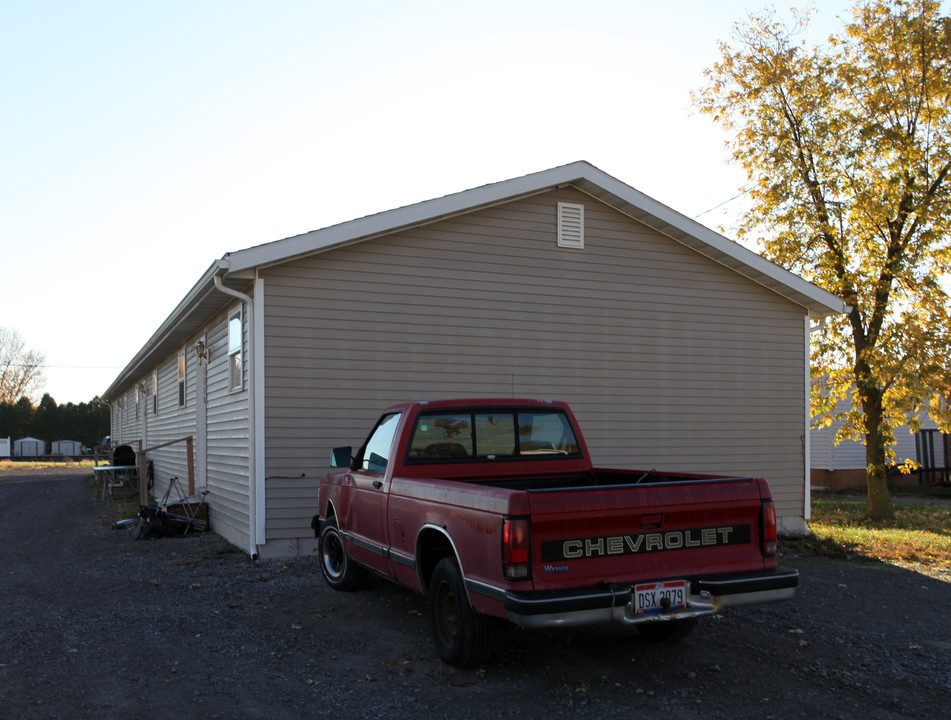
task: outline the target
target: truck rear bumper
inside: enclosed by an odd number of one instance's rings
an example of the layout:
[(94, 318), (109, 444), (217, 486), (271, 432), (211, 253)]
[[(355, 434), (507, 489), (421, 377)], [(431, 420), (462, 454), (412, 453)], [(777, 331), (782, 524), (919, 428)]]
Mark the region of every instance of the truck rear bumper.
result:
[(690, 587), (686, 608), (661, 613), (637, 614), (632, 607), (633, 585), (605, 585), (583, 591), (565, 592), (506, 592), (504, 605), (508, 618), (517, 625), (528, 628), (571, 626), (615, 622), (630, 624), (664, 621), (713, 614), (726, 607), (786, 600), (793, 597), (799, 580), (798, 571), (792, 568), (781, 567), (773, 570), (750, 573), (704, 576), (687, 579)]

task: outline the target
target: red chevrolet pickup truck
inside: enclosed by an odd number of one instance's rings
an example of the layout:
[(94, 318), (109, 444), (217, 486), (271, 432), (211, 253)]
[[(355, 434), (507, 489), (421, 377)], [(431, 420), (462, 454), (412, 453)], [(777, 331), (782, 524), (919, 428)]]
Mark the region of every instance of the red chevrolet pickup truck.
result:
[(653, 471), (595, 468), (571, 410), (559, 401), (481, 399), (409, 403), (387, 409), (356, 453), (349, 446), (333, 450), (332, 471), (321, 482), (314, 521), (321, 571), (334, 590), (356, 590), (369, 570), (428, 596), (432, 629), (439, 655), (449, 664), (463, 667), (483, 663), (490, 650), (491, 616), (501, 617), (528, 628), (615, 622), (634, 625), (647, 637), (662, 641), (679, 640), (691, 630), (698, 616), (715, 613), (724, 607), (791, 598), (799, 581), (797, 570), (776, 566), (776, 512), (765, 480)]

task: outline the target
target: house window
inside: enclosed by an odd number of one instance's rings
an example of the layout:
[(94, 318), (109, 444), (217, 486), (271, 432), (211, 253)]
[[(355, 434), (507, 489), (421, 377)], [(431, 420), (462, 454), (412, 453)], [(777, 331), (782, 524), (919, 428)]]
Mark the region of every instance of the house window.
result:
[(135, 388), (135, 419), (139, 421), (140, 392), (138, 384)]
[(158, 405), (157, 401), (158, 387), (158, 378), (157, 371), (153, 371), (152, 378), (152, 385), (153, 415), (157, 414), (157, 409)]
[(178, 357), (178, 403), (180, 407), (185, 406), (185, 354), (181, 353)]
[(560, 247), (584, 249), (584, 206), (580, 204), (558, 203), (557, 244)]
[(243, 389), (242, 336), (242, 316), (240, 308), (229, 317), (229, 389), (233, 391)]

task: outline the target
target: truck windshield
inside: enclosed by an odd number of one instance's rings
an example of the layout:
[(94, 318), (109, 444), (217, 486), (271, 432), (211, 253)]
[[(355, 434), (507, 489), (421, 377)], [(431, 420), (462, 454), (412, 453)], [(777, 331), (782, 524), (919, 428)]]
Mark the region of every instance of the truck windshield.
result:
[(409, 445), (407, 461), (419, 463), (476, 460), (491, 460), (502, 458), (552, 457), (556, 455), (580, 457), (579, 445), (567, 417), (560, 411), (538, 410), (517, 410), (513, 411), (459, 411), (421, 414), (417, 419)]

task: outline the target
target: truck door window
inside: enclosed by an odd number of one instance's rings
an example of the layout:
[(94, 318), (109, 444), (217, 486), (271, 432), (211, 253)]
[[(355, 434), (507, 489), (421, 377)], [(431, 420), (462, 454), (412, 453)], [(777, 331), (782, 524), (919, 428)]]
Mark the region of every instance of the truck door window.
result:
[(370, 471), (384, 473), (390, 458), (394, 436), (400, 416), (398, 412), (383, 417), (367, 441), (362, 454), (361, 461), (362, 468)]

